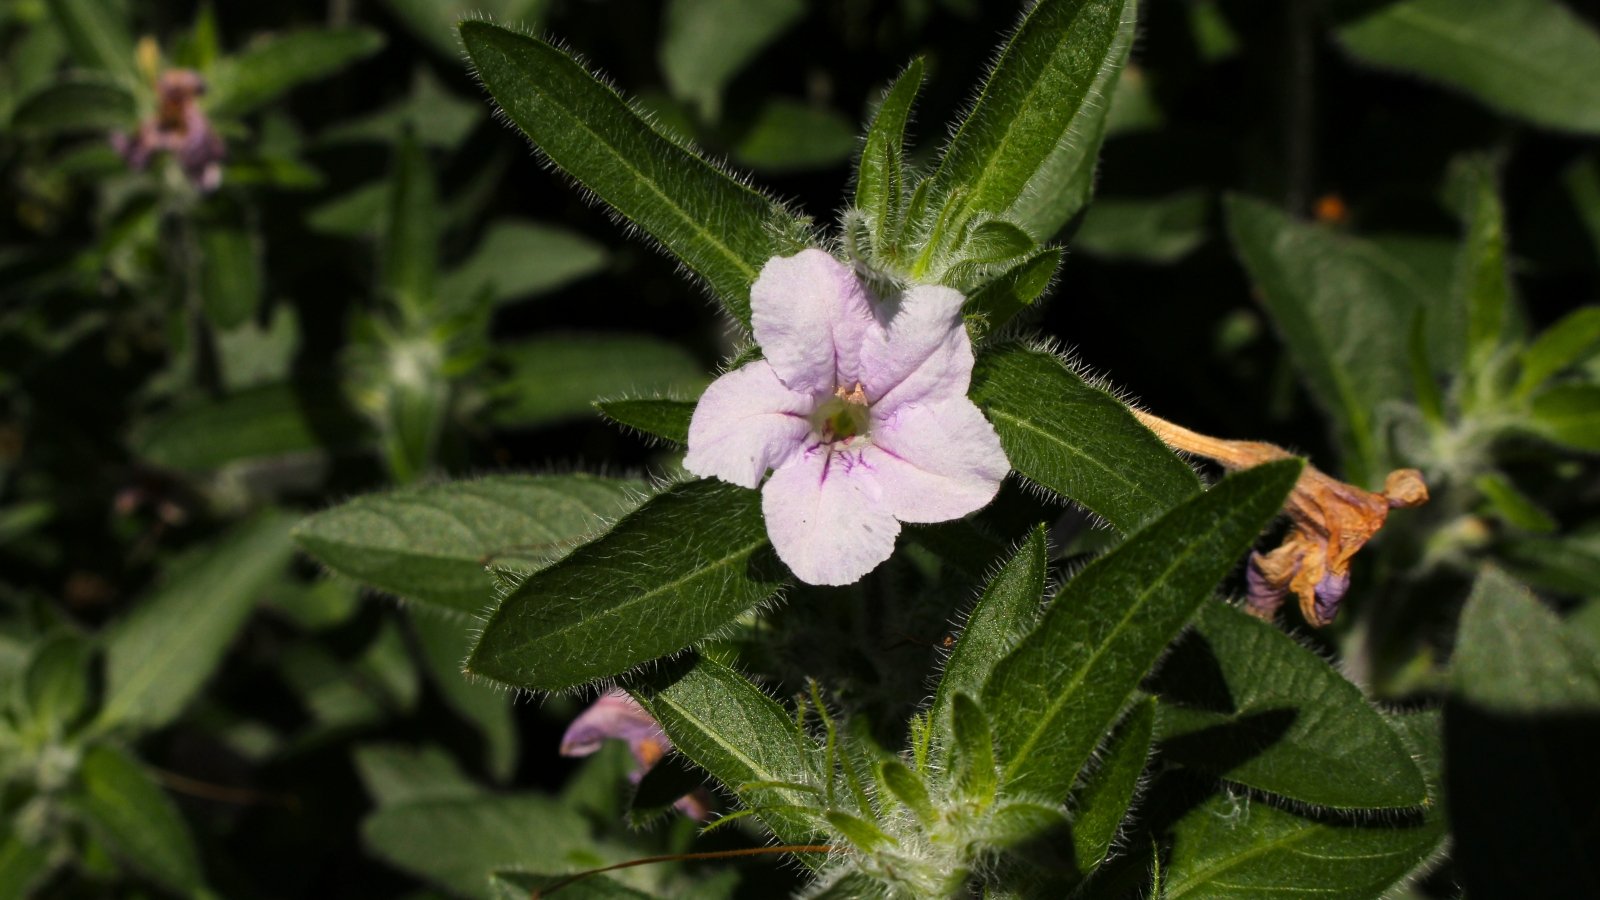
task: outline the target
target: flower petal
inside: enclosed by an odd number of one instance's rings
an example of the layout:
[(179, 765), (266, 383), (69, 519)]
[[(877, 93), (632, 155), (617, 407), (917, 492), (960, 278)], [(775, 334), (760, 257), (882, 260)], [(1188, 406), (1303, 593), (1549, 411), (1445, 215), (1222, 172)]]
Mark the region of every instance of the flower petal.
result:
[(868, 456), (886, 509), (900, 521), (918, 523), (938, 522), (958, 518), (986, 506), (997, 493), (1010, 467), (993, 427), (970, 400), (963, 396), (924, 405), (901, 406), (873, 424), (871, 449)]
[(931, 399), (966, 395), (969, 386), (974, 359), (971, 344), (960, 312), (965, 298), (953, 289), (935, 285), (916, 285), (881, 309), (886, 316), (884, 328), (868, 331), (861, 350), (861, 379), (873, 404), (891, 407)]
[(572, 721), (563, 736), (560, 747), (563, 756), (584, 756), (597, 752), (604, 740), (613, 738), (627, 741), (631, 748), (643, 741), (655, 741), (665, 744), (666, 740), (659, 725), (633, 698), (624, 692), (615, 690), (601, 696), (587, 709)]
[(716, 477), (747, 488), (755, 488), (769, 468), (777, 468), (802, 449), (811, 429), (809, 417), (814, 404), (810, 396), (787, 389), (767, 361), (759, 360), (723, 375), (710, 385), (701, 398), (690, 422), (688, 449), (683, 465), (691, 473), (705, 477)]
[(802, 582), (823, 585), (842, 585), (854, 583), (891, 556), (900, 525), (882, 503), (874, 474), (857, 451), (831, 451), (821, 444), (800, 455), (773, 474), (763, 489), (763, 508), (769, 536), (779, 556)]
[(767, 262), (751, 288), (752, 326), (764, 355), (785, 385), (794, 390), (817, 394), (832, 394), (838, 385), (851, 386), (859, 379), (859, 353), (863, 337), (875, 324), (865, 289), (851, 269), (821, 250), (807, 249), (791, 257), (774, 257)]

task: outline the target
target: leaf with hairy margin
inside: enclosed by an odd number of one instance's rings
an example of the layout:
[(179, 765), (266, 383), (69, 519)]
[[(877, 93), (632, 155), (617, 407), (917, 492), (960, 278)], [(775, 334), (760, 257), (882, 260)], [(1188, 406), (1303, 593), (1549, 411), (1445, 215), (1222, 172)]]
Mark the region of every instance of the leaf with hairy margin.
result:
[(1047, 798), (1065, 798), (1104, 735), (1109, 732), (1138, 684), (1251, 542), (1278, 512), (1303, 467), (1300, 460), (1285, 460), (1243, 470), (1179, 505), (1093, 562), (1062, 588), (1038, 625), (995, 669), (983, 691), (983, 704), (993, 717), (1007, 790)]
[(665, 489), (617, 523), (609, 532), (582, 546), (558, 562), (530, 576), (505, 597), (488, 622), (465, 667), (470, 673), (529, 690), (566, 690), (622, 673), (639, 665), (676, 652), (728, 625), (738, 616), (773, 597), (785, 583), (786, 572), (768, 542), (759, 493), (712, 480), (696, 480)]

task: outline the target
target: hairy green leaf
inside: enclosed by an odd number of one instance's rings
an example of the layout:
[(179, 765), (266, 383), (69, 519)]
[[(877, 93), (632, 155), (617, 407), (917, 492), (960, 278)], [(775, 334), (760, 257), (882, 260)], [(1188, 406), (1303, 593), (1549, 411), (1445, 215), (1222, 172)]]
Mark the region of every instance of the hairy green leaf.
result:
[(900, 75), (883, 96), (864, 141), (857, 166), (854, 203), (871, 221), (877, 247), (881, 253), (899, 232), (908, 191), (904, 160), (905, 133), (911, 110), (923, 82), (925, 63), (918, 57)]
[(259, 514), (220, 537), (202, 554), (173, 569), (169, 577), (127, 615), (105, 632), (105, 697), (99, 719), (109, 725), (126, 723), (147, 729), (163, 725), (177, 717), (211, 674), (268, 583), (281, 574), (293, 551), (289, 536), (292, 518), (282, 512), (270, 511)]
[(1409, 387), (1408, 334), (1424, 293), (1407, 270), (1374, 245), (1337, 234), (1321, 226), (1296, 222), (1280, 211), (1260, 201), (1232, 195), (1226, 201), (1229, 226), (1235, 249), (1251, 276), (1313, 398), (1333, 417), (1351, 480), (1359, 485), (1379, 476), (1383, 465), (1374, 432), (1373, 412), (1387, 402), (1405, 398)]
[(510, 475), (402, 489), (361, 497), (304, 519), (294, 530), (297, 545), (336, 572), (383, 590), (454, 612), (475, 615), (492, 606), (495, 583), (487, 565), (532, 572), (552, 561), (583, 539), (598, 533), (607, 523), (639, 506), (644, 486), (639, 481), (576, 474), (559, 476)]
[(1483, 366), (1505, 338), (1512, 303), (1511, 288), (1507, 266), (1507, 242), (1504, 227), (1504, 212), (1497, 188), (1493, 163), (1487, 159), (1472, 158), (1457, 165), (1455, 186), (1467, 234), (1458, 254), (1453, 292), (1455, 303), (1465, 322), (1465, 371)]
[(1020, 345), (1006, 345), (980, 355), (974, 370), (971, 395), (994, 425), (1013, 468), (1028, 479), (1101, 515), (1122, 531), (1130, 531), (1198, 491), (1200, 482), (1192, 470), (1133, 418), (1124, 405), (1104, 390), (1086, 383), (1052, 354)]
[(1496, 568), (1483, 569), (1462, 612), (1451, 676), (1458, 694), (1479, 707), (1506, 712), (1600, 710), (1600, 649), (1585, 635), (1570, 628), (1521, 585)]
[(1160, 729), (1163, 759), (1200, 768), (1236, 783), (1301, 802), (1337, 809), (1418, 807), (1426, 801), (1426, 787), (1405, 746), (1357, 688), (1319, 657), (1270, 625), (1224, 602), (1204, 604), (1193, 630), (1166, 660), (1156, 686), (1161, 690)]
[(617, 674), (682, 649), (727, 625), (739, 615), (774, 596), (784, 583), (784, 570), (767, 541), (758, 492), (701, 479), (663, 490), (606, 533), (532, 576), (506, 596), (489, 621), (466, 666), (469, 672), (513, 686), (536, 690), (564, 690)]
[(1049, 287), (1063, 259), (1064, 251), (1057, 246), (1039, 250), (992, 278), (969, 296), (963, 311), (975, 336), (991, 334), (1039, 299)]
[(1044, 597), (1048, 560), (1046, 531), (1042, 525), (1034, 528), (1005, 564), (990, 580), (967, 617), (959, 639), (945, 662), (942, 675), (929, 712), (930, 721), (936, 734), (948, 734), (950, 705), (958, 692), (979, 696), (992, 670), (1020, 637), (1032, 629), (1037, 620)]
[(204, 888), (200, 861), (190, 830), (175, 805), (132, 757), (103, 743), (87, 750), (78, 771), (78, 785), (70, 797), (93, 829), (126, 863), (173, 891), (192, 895)]
[(1137, 6), (1132, 0), (1043, 0), (1030, 10), (1002, 52), (970, 113), (960, 126), (930, 180), (929, 197), (942, 200), (965, 188), (953, 222), (984, 214), (1010, 219), (1040, 242), (1048, 240), (1075, 214), (1085, 198), (1086, 171), (1092, 170), (1110, 94), (1131, 47)]
[(768, 226), (793, 220), (780, 206), (653, 129), (620, 96), (565, 53), (537, 39), (483, 22), (469, 21), (461, 24), (461, 35), (479, 76), (504, 112), (544, 155), (627, 221), (639, 227), (703, 279), (734, 318), (749, 324), (749, 287), (765, 262), (777, 252)]
[(1600, 307), (1589, 306), (1575, 310), (1543, 331), (1521, 355), (1521, 371), (1517, 389), (1519, 394), (1527, 395), (1564, 370), (1582, 361), (1600, 350)]
[(397, 146), (383, 240), (380, 249), (383, 286), (409, 320), (420, 325), (429, 321), (436, 308), (436, 287), (440, 217), (437, 189), (426, 152), (410, 133), (403, 135)]
[(1077, 870), (1088, 875), (1104, 861), (1123, 826), (1138, 789), (1150, 755), (1156, 713), (1154, 700), (1147, 699), (1138, 703), (1126, 716), (1111, 739), (1097, 766), (1073, 800), (1072, 836)]
[(634, 429), (647, 436), (658, 438), (680, 446), (687, 445), (689, 428), (696, 402), (692, 401), (652, 398), (628, 399), (597, 400), (593, 406), (607, 419), (626, 428)]
[(646, 335), (578, 334), (551, 334), (500, 346), (494, 356), (503, 365), (504, 379), (491, 390), (498, 402), (490, 412), (493, 423), (506, 427), (533, 427), (577, 419), (592, 419), (595, 401), (599, 398), (674, 393), (693, 397), (709, 383), (702, 366), (677, 344)]
[(254, 111), (303, 83), (319, 80), (377, 52), (385, 42), (380, 32), (359, 28), (340, 28), (297, 32), (263, 38), (230, 58), (220, 62), (210, 85), (206, 104), (213, 112), (226, 116), (242, 116)]
[(982, 694), (1002, 752), (1004, 779), (1010, 790), (1063, 799), (1151, 666), (1280, 507), (1303, 466), (1297, 459), (1263, 465), (1231, 475), (1209, 490), (1182, 503), (1092, 563), (1062, 588), (1039, 624), (994, 670)]
[(1465, 92), (1505, 114), (1558, 130), (1600, 134), (1600, 36), (1590, 24), (1554, 0), (1402, 0), (1385, 4), (1337, 28), (1336, 35), (1352, 56), (1373, 66), (1418, 75)]
[(782, 785), (814, 786), (820, 773), (816, 749), (780, 705), (738, 673), (710, 659), (700, 658), (680, 671), (655, 675), (630, 690), (663, 727), (676, 749), (737, 794), (782, 842), (803, 843), (817, 830), (817, 820), (804, 809), (816, 803), (809, 793)]

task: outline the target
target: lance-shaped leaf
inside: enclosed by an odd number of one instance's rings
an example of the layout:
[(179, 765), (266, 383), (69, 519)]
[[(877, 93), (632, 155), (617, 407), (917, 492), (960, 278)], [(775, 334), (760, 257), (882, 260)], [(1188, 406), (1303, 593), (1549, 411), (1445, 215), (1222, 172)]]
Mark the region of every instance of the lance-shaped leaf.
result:
[(1155, 685), (1163, 693), (1160, 720), (1163, 759), (1199, 767), (1228, 780), (1297, 801), (1336, 809), (1418, 807), (1426, 800), (1426, 786), (1406, 747), (1358, 689), (1319, 657), (1273, 627), (1226, 603), (1205, 603), (1192, 631), (1169, 656)]
[(1063, 258), (1064, 252), (1060, 247), (1050, 247), (1039, 250), (992, 278), (969, 296), (963, 311), (975, 336), (991, 334), (1040, 298), (1049, 287)]
[(1580, 362), (1600, 349), (1600, 307), (1591, 306), (1575, 310), (1549, 327), (1536, 338), (1523, 353), (1520, 360), (1522, 369), (1518, 381), (1517, 393), (1527, 395), (1567, 368)]
[[(1413, 275), (1374, 244), (1342, 236), (1320, 226), (1297, 222), (1265, 203), (1240, 197), (1227, 198), (1228, 223), (1235, 249), (1251, 276), (1313, 398), (1334, 418), (1351, 480), (1359, 485), (1381, 474), (1372, 412), (1388, 402), (1405, 398), (1409, 387), (1408, 334), (1425, 292)], [(1429, 322), (1444, 321), (1429, 311)]]
[(1297, 459), (1263, 465), (1229, 476), (1213, 488), (1181, 504), (1092, 563), (1061, 590), (1036, 628), (996, 668), (984, 690), (984, 707), (991, 712), (1003, 762), (1004, 779), (1010, 789), (1044, 798), (1064, 797), (1148, 670), (1280, 507), (1303, 466)]
[(1600, 656), (1589, 637), (1567, 625), (1523, 586), (1497, 569), (1487, 567), (1477, 580), (1462, 612), (1452, 673), (1456, 693), (1474, 705), (1501, 713), (1600, 711)]
[(628, 429), (681, 446), (687, 446), (689, 428), (696, 402), (658, 398), (596, 400), (594, 407), (607, 419)]
[(560, 476), (502, 476), (397, 490), (361, 497), (304, 519), (295, 529), (295, 540), (302, 549), (338, 573), (376, 588), (460, 614), (477, 615), (491, 605), (496, 583), (487, 566), (533, 572), (640, 504), (644, 485), (637, 481), (576, 474)]
[(1054, 235), (1076, 212), (1085, 195), (1085, 168), (1092, 169), (1112, 88), (1131, 47), (1137, 5), (1131, 0), (1044, 0), (1033, 7), (999, 57), (974, 106), (955, 134), (930, 182), (928, 196), (939, 203), (966, 188), (949, 220), (961, 222), (976, 214), (988, 214), (1013, 221), (1041, 243)]
[(435, 182), (425, 151), (412, 134), (406, 133), (397, 146), (384, 238), (380, 253), (383, 269), (383, 286), (410, 320), (420, 325), (435, 311), (438, 243), (440, 228), (440, 213)]
[(1078, 872), (1091, 873), (1106, 857), (1132, 805), (1150, 754), (1155, 720), (1155, 704), (1148, 699), (1135, 705), (1121, 723), (1093, 773), (1089, 775), (1073, 802), (1072, 837)]
[(1044, 595), (1048, 561), (1045, 529), (1041, 526), (1034, 529), (987, 585), (969, 614), (957, 643), (946, 660), (943, 673), (930, 710), (930, 721), (937, 734), (948, 734), (950, 705), (958, 691), (979, 697), (992, 669), (1021, 636), (1027, 633), (1036, 623)]
[(261, 514), (223, 535), (204, 554), (174, 568), (172, 576), (106, 632), (105, 698), (99, 720), (109, 725), (129, 723), (148, 728), (160, 726), (175, 718), (209, 677), (269, 581), (279, 576), (293, 553), (289, 535), (292, 518), (278, 511)]
[(803, 843), (817, 831), (817, 817), (805, 809), (820, 805), (821, 798), (812, 794), (821, 773), (815, 747), (778, 703), (733, 669), (702, 657), (688, 665), (655, 675), (631, 687), (632, 693), (661, 725), (678, 750), (733, 791), (783, 842)]
[(1484, 365), (1504, 339), (1511, 307), (1511, 289), (1507, 268), (1507, 244), (1504, 225), (1504, 210), (1497, 191), (1493, 164), (1485, 159), (1470, 159), (1458, 165), (1455, 186), (1467, 232), (1458, 255), (1454, 292), (1458, 314), (1465, 324), (1464, 372)]
[(138, 430), (134, 437), (135, 452), (153, 465), (188, 471), (204, 471), (244, 460), (370, 447), (376, 440), (369, 425), (352, 410), (336, 385), (325, 380), (293, 384), (272, 384), (238, 391), (223, 397), (176, 408)]
[(254, 111), (301, 84), (321, 79), (381, 49), (385, 40), (379, 32), (358, 28), (341, 28), (298, 32), (263, 38), (231, 58), (220, 63), (211, 83), (206, 104), (211, 111), (223, 116), (242, 116)]
[(23, 841), (11, 827), (0, 827), (0, 900), (25, 900), (36, 895), (33, 890), (53, 866), (47, 847), (35, 846)]
[(1600, 453), (1600, 386), (1589, 384), (1559, 384), (1532, 397), (1528, 420), (1519, 424), (1552, 441), (1575, 449)]
[(1375, 66), (1413, 74), (1462, 90), (1501, 112), (1558, 130), (1600, 133), (1600, 32), (1555, 0), (1404, 0), (1373, 7), (1357, 4), (1351, 8), (1371, 11), (1345, 24), (1335, 32), (1346, 49), (1359, 60)]
[(440, 279), (439, 292), (442, 301), (455, 307), (467, 306), (487, 289), (496, 303), (506, 303), (548, 293), (600, 270), (607, 263), (607, 252), (603, 247), (575, 232), (545, 224), (511, 219), (499, 221), (489, 226), (482, 240), (470, 256)]
[(642, 229), (705, 281), (722, 304), (742, 323), (749, 322), (749, 288), (764, 263), (777, 252), (770, 226), (792, 229), (793, 218), (774, 202), (652, 128), (619, 95), (564, 52), (540, 40), (478, 20), (461, 24), (461, 36), (480, 78), (511, 122), (524, 132), (541, 153), (626, 220)]
[(191, 896), (204, 888), (199, 857), (189, 828), (174, 804), (136, 761), (123, 752), (106, 745), (97, 745), (86, 751), (78, 772), (78, 783), (68, 798), (87, 820), (91, 829), (124, 861), (175, 892)]
[(470, 673), (531, 690), (563, 690), (619, 674), (640, 664), (680, 650), (726, 626), (740, 614), (773, 597), (784, 583), (784, 569), (768, 543), (759, 493), (710, 480), (700, 480), (667, 488), (616, 524), (612, 530), (530, 577), (506, 597), (490, 619), (466, 666)]
[(254, 234), (241, 210), (234, 208), (222, 208), (217, 215), (197, 228), (199, 290), (206, 313), (213, 325), (222, 330), (231, 330), (250, 320), (257, 312), (263, 293), (263, 274)]
[(905, 132), (913, 104), (922, 84), (925, 66), (922, 58), (914, 60), (886, 92), (869, 129), (861, 151), (856, 175), (855, 206), (870, 217), (878, 250), (883, 251), (889, 237), (898, 234), (908, 191), (904, 161)]
[(719, 117), (723, 88), (734, 75), (757, 57), (761, 50), (806, 13), (803, 0), (669, 0), (665, 4), (663, 31), (659, 52), (662, 73), (673, 96), (696, 107), (703, 120), (714, 121)]
[(971, 395), (995, 427), (1013, 469), (1034, 482), (1093, 511), (1124, 531), (1130, 531), (1200, 490), (1196, 474), (1130, 414), (1125, 405), (1100, 388), (1088, 384), (1049, 353), (1019, 345), (1006, 345), (980, 356), (974, 370)]

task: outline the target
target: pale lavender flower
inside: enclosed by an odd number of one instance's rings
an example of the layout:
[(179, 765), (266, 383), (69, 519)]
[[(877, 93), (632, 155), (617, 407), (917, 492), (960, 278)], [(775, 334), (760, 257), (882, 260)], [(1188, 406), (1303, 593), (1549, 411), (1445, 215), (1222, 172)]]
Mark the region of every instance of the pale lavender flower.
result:
[[(562, 755), (572, 757), (586, 756), (597, 752), (606, 739), (619, 739), (626, 742), (638, 765), (629, 778), (637, 784), (645, 773), (672, 749), (672, 744), (656, 721), (628, 693), (614, 689), (602, 695), (587, 709), (571, 722), (562, 738), (560, 749)], [(702, 788), (676, 800), (674, 805), (679, 811), (697, 820), (705, 820), (710, 815), (709, 798)]]
[(857, 581), (891, 556), (901, 523), (930, 523), (959, 518), (989, 503), (1010, 468), (994, 429), (967, 395), (975, 357), (961, 317), (963, 295), (947, 287), (919, 284), (893, 297), (875, 298), (851, 269), (820, 250), (808, 249), (794, 256), (769, 259), (751, 289), (752, 325), (765, 357), (722, 376), (708, 388), (693, 414), (684, 466), (689, 472), (754, 489), (773, 470), (762, 491), (763, 510), (772, 546), (797, 577), (811, 584), (842, 585)]
[(157, 108), (154, 115), (142, 121), (133, 135), (119, 133), (112, 135), (112, 144), (133, 170), (141, 171), (148, 167), (151, 159), (158, 152), (170, 152), (190, 182), (203, 191), (210, 192), (220, 186), (222, 173), (221, 164), (226, 155), (226, 146), (221, 136), (214, 130), (199, 101), (206, 89), (204, 78), (190, 69), (172, 69), (161, 73), (157, 83)]

